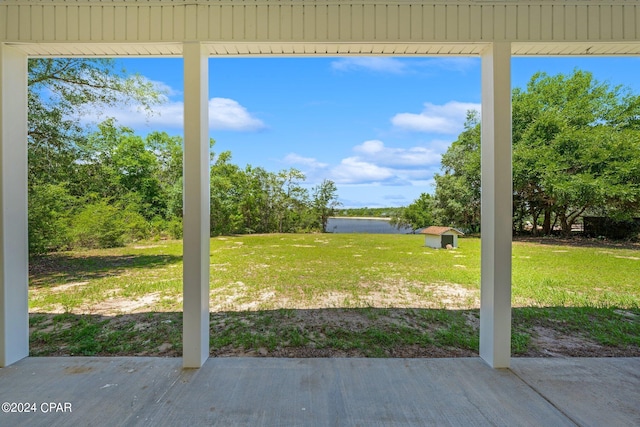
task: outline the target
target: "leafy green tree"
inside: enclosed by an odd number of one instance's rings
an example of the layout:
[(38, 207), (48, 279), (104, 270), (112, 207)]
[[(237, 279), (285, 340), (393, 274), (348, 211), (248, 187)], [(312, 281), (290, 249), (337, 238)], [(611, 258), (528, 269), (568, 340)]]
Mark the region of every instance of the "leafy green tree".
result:
[[(153, 132), (146, 136), (145, 146), (156, 158), (155, 176), (160, 187), (159, 191), (164, 199), (162, 203), (157, 204), (158, 208), (166, 207), (163, 216), (168, 222), (167, 226), (172, 237), (176, 238), (180, 238), (182, 234), (182, 229), (181, 225), (183, 213), (183, 147), (184, 143), (182, 138), (178, 136), (171, 136), (164, 132)], [(214, 142), (211, 138), (209, 146), (213, 146)]]
[(311, 204), (319, 231), (326, 232), (326, 228), (329, 217), (335, 215), (336, 208), (341, 205), (337, 198), (337, 187), (333, 181), (326, 179), (312, 189), (312, 197)]
[(134, 103), (149, 111), (164, 99), (164, 94), (152, 83), (138, 75), (127, 75), (125, 71), (116, 70), (115, 62), (110, 59), (56, 58), (38, 58), (29, 60), (28, 76), (29, 140), (29, 177), (31, 182), (58, 183), (68, 181), (77, 159), (76, 142), (83, 137), (83, 127), (80, 120), (83, 111), (99, 109), (104, 107)]
[(609, 135), (608, 139), (603, 139), (607, 145), (609, 157), (606, 162), (607, 168), (602, 171), (604, 184), (601, 190), (604, 196), (604, 203), (607, 215), (617, 220), (626, 220), (640, 216), (640, 129), (626, 126), (617, 132)]
[(114, 119), (108, 119), (97, 125), (98, 130), (87, 135), (77, 142), (78, 156), (75, 179), (73, 184), (75, 194), (93, 198), (105, 198), (113, 200), (123, 196), (125, 192), (120, 183), (120, 174), (114, 162), (113, 156), (121, 139), (127, 136), (133, 136), (133, 129), (118, 126)]
[[(547, 190), (546, 177), (555, 175), (556, 166), (552, 166), (559, 158), (558, 154), (548, 149), (547, 142), (555, 139), (562, 132), (562, 125), (555, 114), (550, 112), (545, 114), (541, 114), (535, 122), (531, 122), (527, 128), (517, 140), (514, 136), (513, 162), (514, 206), (515, 224), (518, 231), (523, 231), (525, 220), (531, 220), (532, 224), (539, 224), (542, 217), (543, 229), (543, 234), (549, 234), (552, 226), (551, 220), (554, 210), (555, 202)], [(516, 101), (514, 108), (514, 123), (520, 116), (516, 112), (520, 106)], [(533, 226), (532, 231), (534, 235), (538, 235), (538, 228)]]
[(177, 219), (181, 220), (183, 216), (183, 179), (181, 176), (173, 185), (168, 188), (166, 192), (167, 196), (167, 217), (170, 219)]
[(464, 130), (452, 144), (443, 156), (441, 161), (443, 173), (434, 175), (436, 184), (435, 197), (433, 204), (433, 220), (442, 224), (454, 226), (468, 231), (478, 231), (480, 226), (480, 126), (478, 112), (470, 111), (467, 115)]
[(398, 212), (391, 220), (391, 224), (398, 228), (411, 227), (414, 231), (434, 224), (433, 212), (434, 206), (434, 200), (430, 194), (426, 193), (422, 193), (419, 198), (405, 208)]
[(98, 125), (99, 130), (93, 133), (80, 143), (81, 161), (77, 168), (83, 184), (81, 189), (85, 195), (94, 195), (98, 197), (108, 198), (114, 201), (125, 200), (135, 207), (136, 211), (148, 220), (155, 217), (164, 218), (167, 212), (167, 197), (159, 179), (161, 173), (156, 154), (146, 147), (145, 142), (142, 138), (134, 135), (133, 130), (125, 127), (119, 127), (111, 118)]
[[(66, 246), (65, 225), (71, 222), (73, 211), (71, 206), (85, 195), (88, 189), (100, 195), (100, 188), (90, 188), (97, 179), (86, 165), (80, 147), (86, 138), (85, 129), (80, 119), (84, 111), (100, 109), (104, 107), (134, 103), (148, 110), (164, 99), (162, 92), (150, 82), (139, 76), (128, 76), (124, 70), (116, 70), (115, 61), (106, 59), (48, 58), (29, 59), (28, 80), (28, 155), (29, 159), (28, 176), (30, 243), (31, 254)], [(56, 232), (50, 230), (54, 223)]]
[(251, 218), (251, 225), (247, 224), (246, 229), (254, 232), (263, 233), (267, 233), (271, 231), (275, 228), (275, 217), (277, 208), (277, 204), (282, 198), (278, 184), (275, 176), (264, 169), (260, 167), (254, 167), (248, 165), (244, 172), (247, 185), (246, 189), (247, 193), (250, 197), (250, 203), (245, 203), (246, 211), (245, 220)]
[[(514, 225), (516, 230), (523, 230), (526, 221), (532, 221), (532, 233), (550, 234), (556, 223), (568, 235), (574, 222), (587, 211), (618, 218), (628, 218), (640, 213), (640, 185), (637, 174), (639, 161), (640, 98), (622, 87), (611, 87), (607, 84), (596, 81), (590, 73), (576, 70), (572, 75), (549, 76), (543, 73), (535, 74), (525, 89), (513, 89), (513, 168), (514, 190)], [(480, 126), (474, 113), (468, 116), (464, 131), (451, 146), (442, 158), (443, 173), (435, 176), (436, 185), (434, 214), (439, 222), (476, 231), (480, 224)]]
[(254, 195), (244, 191), (247, 187), (247, 180), (239, 167), (231, 162), (231, 154), (228, 150), (216, 156), (210, 171), (210, 225), (211, 235), (216, 235), (251, 232), (252, 230), (244, 227), (251, 227), (251, 222), (254, 217), (252, 210), (252, 205), (251, 201)]
[(295, 232), (305, 228), (304, 224), (306, 215), (307, 207), (309, 204), (309, 198), (308, 191), (300, 185), (306, 178), (302, 172), (292, 167), (291, 169), (279, 172), (278, 179), (281, 185), (283, 196), (277, 219), (278, 223), (277, 231), (281, 233), (286, 232)]
[(631, 216), (639, 211), (640, 193), (636, 180), (627, 173), (637, 164), (637, 135), (640, 112), (640, 99), (621, 86), (613, 87), (595, 80), (591, 73), (576, 70), (570, 77), (560, 74), (552, 77), (540, 72), (533, 76), (525, 91), (515, 88), (513, 95), (513, 141), (515, 212), (528, 211), (534, 224), (538, 224), (538, 217), (543, 216), (542, 232), (548, 234), (552, 228), (552, 216), (561, 227), (564, 234), (570, 234), (573, 223), (587, 211), (597, 209), (614, 216)]
[(44, 183), (33, 186), (28, 201), (29, 205), (28, 232), (30, 253), (34, 255), (70, 248), (72, 241), (70, 229), (71, 225), (70, 213), (78, 206), (78, 200), (70, 194), (65, 186), (61, 184), (51, 184)]
[(304, 174), (295, 169), (283, 170), (276, 173), (269, 172), (261, 168), (254, 168), (249, 166), (244, 170), (250, 183), (249, 192), (252, 196), (255, 218), (253, 222), (255, 231), (264, 233), (279, 232), (289, 232), (296, 229), (296, 223), (301, 217), (301, 211), (307, 208), (308, 200), (307, 190), (299, 184), (305, 179)]
[(158, 176), (159, 169), (156, 156), (146, 149), (144, 141), (139, 137), (131, 135), (124, 135), (119, 141), (112, 155), (112, 159), (118, 178), (118, 184), (124, 192), (136, 194), (140, 202), (139, 213), (148, 219), (166, 214), (166, 197), (162, 190)]
[[(178, 136), (171, 136), (164, 132), (159, 132), (155, 131), (147, 135), (145, 142), (145, 147), (155, 155), (158, 166), (157, 175), (163, 187), (167, 188), (173, 186), (178, 180), (182, 179), (183, 171), (183, 147), (184, 143), (182, 137)], [(214, 142), (212, 139), (209, 144), (213, 146)]]

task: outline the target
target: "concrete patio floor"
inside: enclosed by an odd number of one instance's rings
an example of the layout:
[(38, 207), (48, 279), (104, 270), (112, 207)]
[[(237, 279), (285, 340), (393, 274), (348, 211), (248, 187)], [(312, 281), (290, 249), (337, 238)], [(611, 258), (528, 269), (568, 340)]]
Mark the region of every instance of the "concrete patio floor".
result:
[(35, 413), (4, 413), (0, 413), (0, 426), (333, 426), (475, 426), (492, 425), (517, 426), (640, 426), (640, 358), (549, 358), (545, 359), (513, 358), (511, 370), (493, 370), (478, 358), (441, 359), (305, 359), (243, 358), (211, 358), (198, 370), (183, 370), (180, 358), (118, 358), (74, 357), (70, 358), (28, 358), (0, 371), (0, 402), (16, 403), (13, 409), (24, 409), (25, 403)]

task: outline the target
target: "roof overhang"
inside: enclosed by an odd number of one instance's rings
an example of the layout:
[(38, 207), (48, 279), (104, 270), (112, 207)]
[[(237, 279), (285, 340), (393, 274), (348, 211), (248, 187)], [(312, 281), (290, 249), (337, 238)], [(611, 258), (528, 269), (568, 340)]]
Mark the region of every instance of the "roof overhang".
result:
[(445, 0), (428, 1), (406, 0), (59, 0), (0, 0), (0, 42), (16, 47), (31, 56), (146, 56), (182, 56), (182, 43), (197, 42), (205, 44), (211, 56), (372, 56), (377, 55), (400, 56), (479, 56), (489, 43), (510, 42), (513, 56), (617, 56), (640, 55), (640, 2), (628, 0)]

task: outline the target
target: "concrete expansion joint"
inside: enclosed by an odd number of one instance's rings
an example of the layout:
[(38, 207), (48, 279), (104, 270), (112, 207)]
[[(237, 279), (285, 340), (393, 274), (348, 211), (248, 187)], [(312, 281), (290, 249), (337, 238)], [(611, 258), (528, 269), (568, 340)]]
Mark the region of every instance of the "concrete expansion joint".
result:
[(570, 415), (541, 392), (535, 385), (529, 382), (524, 378), (518, 374), (514, 369), (508, 368), (507, 370), (513, 374), (517, 378), (539, 396), (551, 406), (554, 408), (576, 426), (581, 427), (583, 426)]

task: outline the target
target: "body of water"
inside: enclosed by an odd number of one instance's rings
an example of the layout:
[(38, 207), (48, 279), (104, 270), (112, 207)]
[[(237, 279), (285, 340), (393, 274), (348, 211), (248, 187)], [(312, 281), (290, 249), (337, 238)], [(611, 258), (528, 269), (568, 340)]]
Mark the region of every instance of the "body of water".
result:
[(390, 224), (390, 219), (386, 218), (376, 218), (344, 217), (329, 217), (327, 224), (326, 232), (337, 233), (356, 233), (379, 234), (412, 234), (414, 231), (410, 228), (398, 228)]

